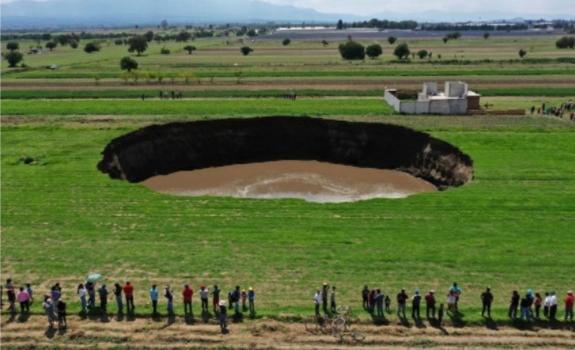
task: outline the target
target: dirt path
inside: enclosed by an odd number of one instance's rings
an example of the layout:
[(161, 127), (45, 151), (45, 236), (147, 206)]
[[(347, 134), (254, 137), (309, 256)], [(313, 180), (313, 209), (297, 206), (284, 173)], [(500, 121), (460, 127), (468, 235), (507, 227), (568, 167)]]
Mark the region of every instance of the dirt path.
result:
[(365, 340), (358, 342), (347, 340), (342, 343), (331, 335), (317, 335), (307, 332), (303, 324), (282, 322), (271, 320), (248, 321), (230, 325), (230, 333), (222, 336), (214, 320), (207, 324), (200, 321), (194, 324), (187, 324), (181, 317), (169, 324), (166, 318), (156, 321), (149, 319), (135, 319), (83, 320), (76, 316), (69, 318), (69, 329), (48, 331), (46, 318), (42, 316), (33, 316), (24, 322), (18, 320), (10, 321), (3, 317), (1, 325), (1, 341), (3, 349), (26, 348), (62, 348), (71, 349), (94, 348), (142, 348), (183, 349), (216, 348), (237, 349), (241, 348), (290, 349), (338, 349), (352, 346), (357, 349), (372, 349), (384, 347), (388, 349), (420, 348), (443, 349), (475, 349), (498, 348), (527, 349), (575, 349), (575, 332), (573, 327), (569, 329), (552, 329), (534, 328), (527, 330), (505, 327), (494, 329), (475, 327), (456, 328), (447, 326), (441, 329), (432, 327), (427, 324), (419, 327), (406, 327), (392, 323), (384, 326), (364, 325), (356, 325), (351, 328), (365, 335)]

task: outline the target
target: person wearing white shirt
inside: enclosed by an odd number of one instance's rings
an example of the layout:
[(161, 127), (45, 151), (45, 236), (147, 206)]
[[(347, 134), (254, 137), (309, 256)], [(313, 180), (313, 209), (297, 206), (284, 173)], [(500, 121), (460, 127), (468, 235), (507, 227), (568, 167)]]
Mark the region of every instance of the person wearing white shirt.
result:
[(317, 290), (314, 296), (315, 311), (316, 317), (319, 317), (320, 315), (320, 306), (322, 302), (322, 295), (320, 291), (318, 290)]
[(551, 292), (551, 294), (549, 297), (549, 317), (551, 321), (555, 321), (556, 320), (557, 306), (557, 297), (555, 293), (556, 292)]
[(78, 288), (77, 289), (77, 293), (80, 299), (82, 309), (82, 313), (84, 313), (84, 315), (87, 311), (87, 301), (86, 303), (87, 290), (83, 284), (79, 284)]
[(548, 292), (546, 292), (545, 295), (544, 302), (543, 300), (544, 312), (544, 316), (547, 318), (549, 318), (550, 302), (550, 296)]

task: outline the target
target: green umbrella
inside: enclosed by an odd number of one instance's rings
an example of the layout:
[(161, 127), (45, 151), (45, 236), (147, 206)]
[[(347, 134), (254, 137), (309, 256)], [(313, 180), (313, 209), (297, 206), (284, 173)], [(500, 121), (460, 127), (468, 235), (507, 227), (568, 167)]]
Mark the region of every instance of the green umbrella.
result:
[(98, 273), (90, 273), (88, 276), (86, 281), (89, 282), (93, 283), (98, 281), (98, 280), (102, 279), (102, 275)]

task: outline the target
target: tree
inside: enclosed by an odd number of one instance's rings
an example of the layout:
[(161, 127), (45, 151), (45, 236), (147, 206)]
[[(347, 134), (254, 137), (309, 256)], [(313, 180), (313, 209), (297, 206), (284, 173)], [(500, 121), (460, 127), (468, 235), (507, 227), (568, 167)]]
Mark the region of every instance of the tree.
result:
[(394, 51), (394, 55), (400, 60), (407, 59), (411, 53), (408, 45), (406, 44), (408, 43), (401, 43), (396, 47)]
[(160, 51), (160, 54), (164, 55), (168, 55), (172, 52), (167, 48), (163, 47)]
[(448, 37), (444, 37), (443, 40), (444, 43), (447, 44), (449, 40), (449, 38)]
[(42, 34), (42, 37), (41, 37), (43, 41), (47, 41), (51, 40), (52, 36), (50, 33), (46, 33)]
[(120, 39), (116, 39), (114, 42), (114, 44), (119, 46), (124, 44), (124, 40)]
[(389, 36), (391, 37), (388, 37), (388, 41), (390, 45), (396, 44), (395, 43), (397, 40), (397, 38), (393, 36)]
[(380, 56), (383, 52), (381, 45), (377, 44), (372, 44), (367, 47), (365, 52), (369, 58), (374, 59)]
[(130, 57), (126, 56), (127, 57), (123, 57), (120, 62), (120, 66), (122, 70), (126, 70), (129, 72), (138, 68), (138, 64), (137, 61)]
[(487, 32), (485, 34), (484, 32), (483, 38), (486, 40), (490, 38), (491, 34)]
[(245, 56), (248, 56), (251, 52), (255, 51), (253, 49), (247, 46), (245, 46), (240, 49), (242, 54)]
[(9, 67), (16, 67), (18, 63), (22, 61), (23, 57), (22, 53), (21, 53), (17, 51), (10, 51), (4, 55), (5, 59), (8, 61), (9, 65)]
[(128, 44), (129, 46), (128, 51), (132, 53), (132, 52), (136, 52), (139, 57), (143, 52), (145, 52), (146, 51), (148, 47), (148, 43), (147, 39), (143, 36), (134, 36), (129, 39)]
[(344, 28), (344, 24), (342, 19), (339, 19), (337, 23), (336, 28), (338, 30), (343, 30)]
[(253, 29), (249, 29), (246, 34), (249, 37), (254, 37), (258, 35), (258, 34), (256, 30), (252, 28)]
[(429, 52), (427, 50), (423, 49), (417, 52), (417, 56), (421, 59), (423, 60), (424, 59), (428, 57), (429, 56)]
[(522, 59), (527, 55), (527, 51), (523, 49), (520, 49), (518, 53), (519, 57)]
[(191, 45), (188, 45), (183, 48), (183, 49), (188, 52), (188, 54), (192, 55), (191, 54), (196, 50), (196, 47)]
[(151, 42), (154, 38), (154, 32), (152, 31), (147, 31), (144, 35), (144, 36), (148, 42)]
[(179, 42), (186, 42), (191, 38), (191, 34), (189, 32), (185, 31), (181, 31), (181, 32), (177, 34), (175, 40)]
[(345, 43), (339, 45), (339, 52), (343, 59), (348, 60), (361, 60), (365, 59), (365, 49), (363, 45), (350, 39)]
[(321, 42), (324, 47), (325, 47), (329, 46), (329, 42), (325, 40), (321, 40), (323, 41)]
[(168, 27), (168, 21), (164, 19), (164, 20), (161, 21), (160, 26), (163, 30), (166, 30)]
[(84, 51), (89, 54), (95, 52), (100, 51), (100, 48), (98, 44), (93, 42), (90, 42), (86, 44), (84, 48)]
[(48, 41), (50, 42), (47, 42), (45, 46), (51, 51), (53, 51), (53, 49), (57, 47), (57, 43), (52, 41)]
[(283, 46), (286, 46), (290, 45), (291, 41), (291, 39), (287, 38), (282, 41)]
[(79, 46), (79, 45), (78, 41), (71, 41), (70, 43), (70, 47), (73, 49), (77, 49)]
[(556, 47), (560, 49), (564, 49), (571, 48), (571, 49), (575, 48), (575, 37), (571, 37), (565, 36), (561, 38), (556, 42)]
[(8, 42), (6, 46), (6, 49), (10, 51), (15, 51), (19, 49), (19, 43), (17, 42)]

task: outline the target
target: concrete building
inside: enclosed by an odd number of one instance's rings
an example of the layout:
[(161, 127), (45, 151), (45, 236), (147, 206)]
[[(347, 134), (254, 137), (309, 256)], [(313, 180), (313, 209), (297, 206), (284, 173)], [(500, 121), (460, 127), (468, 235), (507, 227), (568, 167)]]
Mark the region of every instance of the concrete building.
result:
[(422, 114), (445, 115), (465, 115), (471, 110), (480, 110), (480, 95), (468, 89), (468, 85), (463, 82), (445, 82), (444, 91), (439, 91), (437, 83), (433, 82), (428, 82), (423, 84), (423, 90), (416, 95), (401, 93), (394, 89), (386, 89), (384, 98), (387, 103), (394, 107), (397, 112), (404, 114)]

